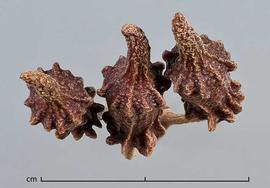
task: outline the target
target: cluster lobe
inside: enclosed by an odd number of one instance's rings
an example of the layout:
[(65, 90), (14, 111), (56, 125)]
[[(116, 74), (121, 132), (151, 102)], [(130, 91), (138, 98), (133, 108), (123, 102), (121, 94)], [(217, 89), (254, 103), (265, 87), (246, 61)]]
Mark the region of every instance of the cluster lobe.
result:
[(52, 69), (45, 71), (41, 68), (39, 68), (35, 71), (28, 71), (21, 74), (20, 78), (26, 82), (30, 92), (29, 98), (25, 101), (25, 105), (31, 108), (32, 113), (30, 123), (33, 125), (37, 124), (41, 122), (46, 130), (49, 131), (56, 128), (56, 138), (63, 139), (71, 132), (76, 140), (81, 138), (84, 133), (91, 137), (95, 137), (95, 133), (91, 125), (88, 124), (92, 122), (100, 128), (101, 124), (95, 115), (90, 111), (95, 111), (95, 113), (102, 111), (104, 107), (98, 104), (93, 102), (93, 91), (90, 96), (88, 90), (94, 90), (93, 88), (84, 89), (82, 78), (73, 76), (69, 70), (62, 70), (57, 62), (55, 63)]
[(231, 80), (229, 72), (236, 69), (236, 63), (231, 60), (230, 53), (226, 51), (221, 41), (212, 41), (205, 35), (198, 35), (186, 20), (183, 14), (177, 13), (172, 21), (172, 29), (176, 42), (176, 46), (170, 51), (166, 51), (163, 53), (163, 57), (168, 66), (165, 73), (165, 77), (169, 78), (174, 83), (174, 91), (179, 94), (184, 102), (187, 117), (188, 116), (198, 116), (203, 119), (208, 119), (209, 131), (214, 131), (216, 127), (217, 122), (224, 120), (229, 122), (233, 122), (236, 114), (242, 110), (241, 103), (244, 97), (240, 91), (241, 85), (236, 81)]
[[(152, 64), (150, 61), (150, 47), (143, 31), (138, 27), (131, 24), (123, 25), (122, 32), (126, 39), (128, 48), (127, 58), (122, 55), (113, 67), (105, 67), (105, 71), (103, 68), (104, 81), (103, 86), (98, 92), (99, 95), (106, 98), (109, 110), (106, 114), (105, 112), (103, 118), (107, 123), (107, 128), (111, 135), (107, 139), (107, 144), (113, 144), (120, 143), (122, 146), (122, 152), (127, 158), (131, 158), (135, 149), (146, 156), (150, 155), (156, 143), (158, 137), (162, 136), (165, 132), (164, 128), (160, 123), (158, 118), (162, 108), (165, 108), (165, 102), (161, 94), (157, 88), (157, 80), (160, 70), (164, 68), (160, 63)], [(167, 85), (160, 86), (159, 88), (161, 92), (168, 89), (168, 82)], [(163, 79), (159, 77), (158, 79)]]

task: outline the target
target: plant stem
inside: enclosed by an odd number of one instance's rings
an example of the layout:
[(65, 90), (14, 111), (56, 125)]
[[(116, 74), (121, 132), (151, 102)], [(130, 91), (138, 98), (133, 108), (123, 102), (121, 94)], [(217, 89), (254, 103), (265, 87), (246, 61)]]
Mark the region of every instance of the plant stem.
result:
[(191, 117), (187, 118), (184, 114), (177, 114), (173, 112), (170, 108), (165, 108), (167, 109), (164, 109), (160, 117), (160, 120), (162, 124), (166, 129), (170, 127), (172, 125), (176, 124), (180, 125), (181, 124), (193, 122), (198, 122), (203, 120), (196, 117)]

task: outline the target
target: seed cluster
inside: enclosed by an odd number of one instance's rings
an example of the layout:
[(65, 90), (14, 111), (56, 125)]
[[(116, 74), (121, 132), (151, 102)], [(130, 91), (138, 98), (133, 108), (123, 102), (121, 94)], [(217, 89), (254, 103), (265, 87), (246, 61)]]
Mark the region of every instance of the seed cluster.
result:
[[(208, 131), (215, 131), (218, 122), (225, 120), (230, 123), (235, 121), (235, 115), (242, 111), (241, 103), (244, 99), (244, 95), (240, 92), (241, 84), (237, 81), (230, 79), (230, 73), (238, 66), (231, 59), (230, 53), (226, 51), (222, 42), (209, 39), (207, 35), (198, 35), (187, 21), (184, 15), (180, 13), (176, 13), (172, 21), (172, 30), (176, 44), (170, 51), (165, 50), (162, 56), (166, 64), (159, 62), (152, 63), (150, 59), (150, 45), (142, 29), (133, 24), (125, 24), (121, 31), (126, 40), (128, 49), (126, 57), (121, 55), (114, 66), (105, 66), (102, 71), (104, 79), (102, 87), (97, 90), (97, 94), (106, 99), (107, 107), (105, 111), (103, 105), (94, 102), (96, 91), (93, 87), (84, 87), (82, 78), (74, 76), (69, 70), (62, 70), (57, 62), (52, 69), (44, 71), (41, 67), (34, 71), (28, 71), (21, 74), (20, 78), (26, 82), (31, 94), (24, 104), (32, 109), (30, 124), (35, 125), (41, 122), (47, 131), (55, 129), (56, 138), (63, 139), (71, 133), (76, 140), (80, 139), (84, 134), (92, 138), (98, 137), (92, 126), (102, 127), (101, 118), (107, 125), (107, 129), (110, 135), (105, 139), (108, 145), (121, 144), (122, 155), (131, 160), (137, 151), (145, 156), (151, 155), (159, 138), (165, 134), (167, 128), (175, 124), (182, 124), (204, 120), (208, 120)], [(185, 110), (185, 115), (174, 113), (166, 103), (163, 95), (172, 85), (175, 92), (179, 94)]]

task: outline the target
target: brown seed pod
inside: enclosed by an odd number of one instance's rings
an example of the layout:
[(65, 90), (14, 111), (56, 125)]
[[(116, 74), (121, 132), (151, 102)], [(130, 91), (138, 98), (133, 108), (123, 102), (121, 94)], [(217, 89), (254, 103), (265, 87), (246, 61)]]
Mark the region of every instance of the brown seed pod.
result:
[(196, 117), (200, 119), (208, 119), (208, 125), (209, 131), (214, 131), (216, 127), (217, 122), (224, 120), (228, 122), (234, 122), (236, 113), (237, 114), (242, 111), (241, 102), (243, 101), (244, 97), (240, 90), (241, 86), (239, 82), (231, 80), (229, 71), (230, 72), (236, 69), (236, 64), (231, 60), (230, 53), (226, 51), (221, 41), (212, 41), (205, 35), (198, 35), (186, 20), (183, 14), (177, 13), (172, 21), (172, 29), (176, 42), (176, 46), (170, 51), (165, 51), (163, 54), (163, 59), (167, 62), (167, 67), (165, 73), (165, 77), (171, 80), (174, 85), (174, 91), (181, 96), (184, 103), (187, 118), (192, 118)]
[(149, 156), (152, 152), (158, 138), (165, 133), (165, 128), (161, 125), (158, 117), (165, 106), (165, 102), (161, 94), (170, 87), (170, 81), (165, 79), (162, 75), (162, 70), (164, 69), (164, 65), (158, 62), (153, 64), (150, 61), (150, 47), (143, 31), (138, 27), (132, 24), (127, 24), (122, 27), (122, 33), (126, 39), (128, 48), (127, 57), (120, 56), (117, 62), (114, 66), (106, 66), (102, 71), (104, 78), (103, 87), (97, 91), (98, 95), (105, 97), (108, 105), (108, 112), (103, 113), (103, 119), (107, 124), (107, 128), (110, 134), (106, 141), (109, 145), (121, 143), (122, 147), (122, 153), (126, 158), (131, 159), (136, 149), (145, 156)]
[(93, 98), (95, 94), (95, 88), (83, 88), (83, 81), (81, 77), (76, 77), (68, 70), (62, 70), (58, 63), (54, 63), (52, 70), (45, 71), (41, 68), (39, 68), (35, 71), (28, 71), (21, 74), (20, 78), (26, 82), (31, 94), (25, 102), (25, 105), (31, 108), (32, 114), (30, 122), (33, 126), (41, 122), (46, 130), (49, 131), (56, 128), (55, 134), (57, 138), (62, 139), (66, 137), (71, 132), (76, 140), (80, 139), (84, 132), (87, 136), (96, 137), (95, 131), (92, 129), (92, 125), (94, 124), (101, 128), (101, 124), (97, 118), (96, 113), (101, 111), (105, 108), (101, 105), (93, 102)]

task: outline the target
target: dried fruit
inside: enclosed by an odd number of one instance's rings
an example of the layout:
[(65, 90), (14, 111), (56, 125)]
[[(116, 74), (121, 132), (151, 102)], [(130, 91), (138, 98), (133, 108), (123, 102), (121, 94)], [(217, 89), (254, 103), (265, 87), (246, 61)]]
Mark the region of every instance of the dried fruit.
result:
[(90, 87), (85, 89), (84, 90), (82, 77), (74, 77), (69, 70), (62, 70), (57, 62), (56, 62), (51, 70), (45, 71), (41, 68), (39, 68), (35, 71), (30, 71), (22, 73), (20, 77), (22, 79), (26, 82), (31, 94), (25, 102), (25, 105), (31, 108), (32, 114), (30, 122), (33, 126), (41, 122), (46, 130), (49, 131), (56, 128), (55, 134), (57, 138), (62, 139), (66, 137), (71, 132), (76, 140), (80, 139), (84, 132), (87, 136), (96, 137), (95, 131), (92, 129), (92, 125), (94, 124), (101, 128), (101, 124), (97, 118), (96, 114), (105, 108), (101, 105), (93, 102), (93, 98), (95, 94), (95, 89)]
[(143, 31), (137, 26), (131, 24), (127, 24), (122, 27), (122, 33), (126, 40), (128, 48), (127, 57), (120, 56), (117, 62), (114, 66), (106, 66), (102, 71), (104, 78), (103, 87), (97, 91), (98, 95), (105, 97), (107, 102), (109, 111), (103, 114), (103, 118), (107, 125), (107, 129), (111, 135), (107, 138), (106, 142), (111, 145), (120, 143), (122, 146), (122, 152), (126, 158), (131, 159), (136, 148), (143, 155), (148, 156), (151, 154), (158, 138), (165, 133), (165, 128), (161, 125), (158, 117), (165, 106), (165, 102), (161, 94), (170, 87), (170, 81), (165, 79), (162, 75), (162, 71), (165, 66), (158, 62), (153, 64), (150, 61), (150, 47)]
[(198, 35), (186, 20), (183, 14), (177, 13), (172, 21), (172, 29), (176, 42), (176, 46), (170, 51), (165, 51), (163, 54), (163, 59), (167, 62), (167, 67), (165, 73), (165, 77), (171, 80), (174, 85), (174, 91), (181, 96), (184, 103), (187, 118), (191, 118), (208, 119), (208, 123), (209, 131), (214, 131), (217, 123), (223, 120), (230, 122), (234, 122), (236, 113), (237, 114), (242, 111), (241, 102), (243, 101), (244, 97), (240, 90), (241, 86), (239, 82), (231, 80), (229, 72), (230, 72), (236, 69), (236, 63), (231, 60), (230, 53), (226, 51), (221, 41), (212, 41), (205, 35)]
[[(149, 156), (153, 151), (158, 139), (165, 134), (165, 130), (172, 125), (208, 120), (208, 131), (215, 131), (218, 122), (222, 121), (233, 122), (236, 114), (242, 111), (241, 102), (245, 99), (240, 90), (241, 86), (239, 82), (230, 79), (230, 72), (236, 69), (236, 63), (231, 60), (230, 53), (226, 51), (221, 41), (211, 41), (207, 35), (198, 35), (186, 20), (183, 14), (177, 13), (172, 21), (172, 29), (176, 42), (171, 51), (165, 51), (162, 56), (166, 63), (166, 69), (164, 74), (165, 65), (161, 62), (150, 63), (150, 47), (147, 39), (142, 29), (132, 24), (127, 24), (122, 27), (122, 33), (126, 40), (128, 49), (127, 57), (121, 56), (114, 66), (105, 66), (102, 71), (104, 79), (102, 88), (97, 91), (98, 96), (106, 98), (108, 109), (103, 114), (104, 106), (93, 101), (96, 92), (93, 87), (84, 87), (82, 77), (76, 77), (68, 70), (62, 70), (57, 62), (52, 69), (45, 71), (40, 67), (35, 71), (23, 72), (20, 77), (26, 82), (31, 94), (24, 104), (31, 108), (32, 114), (30, 124), (35, 125), (41, 122), (47, 131), (54, 129), (57, 138), (62, 139), (71, 133), (76, 140), (80, 139), (84, 134), (95, 139), (97, 136), (92, 126), (102, 127), (99, 116), (102, 114), (102, 118), (107, 125), (107, 129), (110, 134), (105, 141), (110, 145), (121, 144), (122, 152), (127, 159), (132, 159), (136, 150), (145, 156)], [(175, 92), (180, 95), (184, 104), (185, 114), (176, 114), (167, 106), (162, 94), (170, 88), (172, 81)]]

